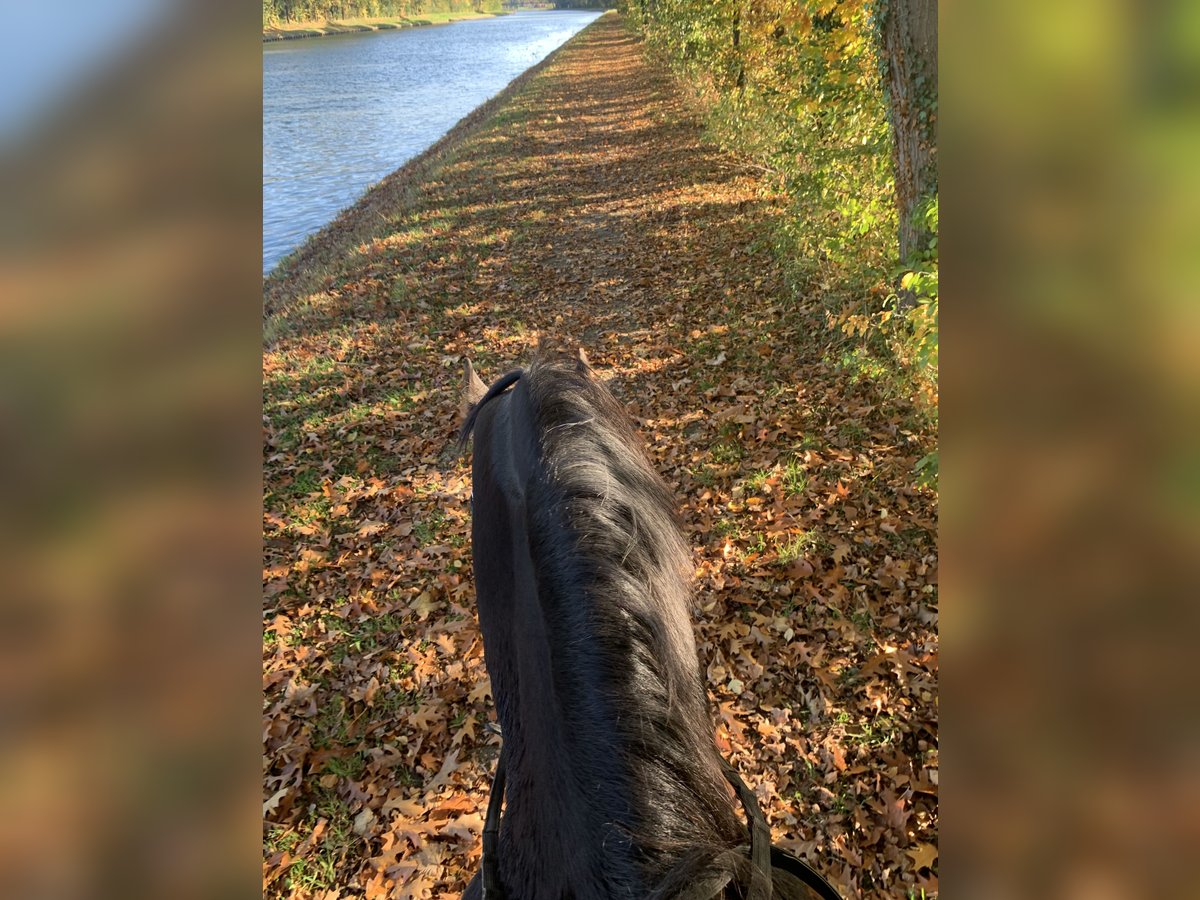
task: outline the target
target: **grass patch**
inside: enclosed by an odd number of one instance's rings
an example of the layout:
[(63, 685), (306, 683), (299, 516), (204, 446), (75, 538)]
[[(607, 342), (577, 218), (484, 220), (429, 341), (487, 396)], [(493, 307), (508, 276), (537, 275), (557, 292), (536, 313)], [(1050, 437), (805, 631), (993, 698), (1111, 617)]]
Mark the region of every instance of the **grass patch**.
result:
[(751, 491), (755, 493), (762, 493), (768, 482), (772, 474), (771, 470), (767, 469), (761, 469), (756, 471), (746, 478), (745, 483), (746, 487)]
[(803, 465), (797, 460), (793, 459), (784, 464), (782, 475), (782, 483), (785, 491), (790, 495), (802, 494), (807, 488), (809, 481), (808, 475)]
[(717, 535), (721, 537), (736, 537), (740, 532), (739, 526), (732, 518), (724, 518), (717, 521), (714, 529)]
[(855, 444), (862, 443), (869, 435), (868, 431), (859, 424), (852, 422), (841, 422), (838, 427), (838, 434), (841, 439), (846, 442)]
[(358, 402), (347, 408), (343, 416), (345, 425), (355, 425), (360, 424), (370, 418), (374, 410), (372, 404), (365, 402)]
[(744, 449), (741, 442), (741, 428), (736, 423), (726, 422), (719, 431), (720, 441), (713, 446), (711, 453), (713, 460), (719, 464), (730, 465), (741, 461), (744, 455)]
[(325, 772), (344, 778), (359, 778), (366, 766), (366, 760), (361, 752), (357, 752), (347, 757), (333, 757), (328, 759), (325, 764)]
[(338, 664), (349, 656), (357, 656), (375, 649), (381, 645), (387, 645), (390, 639), (397, 638), (403, 634), (403, 621), (400, 615), (392, 613), (372, 617), (356, 623), (327, 613), (322, 619), (327, 631), (331, 636), (332, 645), (327, 652), (328, 657)]
[(429, 513), (427, 517), (414, 523), (413, 532), (422, 546), (436, 543), (447, 520), (444, 511), (436, 509)]
[(892, 373), (891, 369), (876, 358), (872, 356), (866, 348), (858, 347), (842, 351), (835, 365), (837, 369), (849, 374), (851, 382), (856, 384), (865, 381), (881, 383), (888, 383)]
[(289, 869), (285, 881), (289, 891), (315, 894), (332, 889), (337, 885), (339, 872), (360, 840), (353, 830), (353, 819), (344, 802), (331, 790), (322, 788), (317, 791), (311, 814), (310, 831), (322, 817), (327, 820), (326, 829), (313, 851), (303, 858), (295, 861)]
[(444, 24), (459, 20), (493, 17), (499, 14), (474, 10), (436, 11), (421, 12), (418, 17), (350, 17), (336, 20), (296, 22), (274, 22), (263, 25), (263, 42), (279, 40), (318, 37), (329, 35), (372, 32)]
[(874, 718), (862, 721), (855, 730), (846, 729), (845, 736), (848, 742), (867, 748), (876, 748), (893, 745), (900, 739), (902, 732), (898, 722), (892, 715), (882, 714)]
[(776, 540), (775, 549), (780, 563), (786, 565), (796, 561), (803, 557), (808, 553), (817, 549), (822, 544), (821, 540), (813, 530), (782, 540)]
[(283, 496), (294, 499), (303, 499), (321, 490), (321, 479), (317, 471), (312, 469), (305, 469), (296, 473), (291, 484), (283, 490)]
[(742, 459), (744, 454), (743, 449), (739, 443), (727, 441), (723, 441), (713, 446), (711, 455), (714, 462), (724, 465), (730, 465), (738, 462)]
[(284, 825), (272, 825), (268, 828), (265, 848), (268, 855), (274, 853), (292, 851), (302, 840), (302, 836), (294, 829)]
[(414, 386), (391, 391), (384, 395), (381, 400), (382, 404), (389, 409), (396, 411), (407, 411), (413, 409), (416, 405), (415, 398), (419, 392)]
[(869, 610), (865, 608), (859, 608), (850, 614), (849, 618), (852, 623), (862, 631), (870, 631), (873, 625), (873, 619)]
[(799, 443), (796, 448), (801, 451), (812, 450), (820, 450), (823, 444), (821, 440), (809, 434), (802, 435)]
[(336, 696), (331, 702), (319, 706), (317, 715), (313, 720), (313, 731), (312, 744), (317, 749), (325, 749), (335, 746), (343, 746), (348, 738), (345, 717), (345, 699)]

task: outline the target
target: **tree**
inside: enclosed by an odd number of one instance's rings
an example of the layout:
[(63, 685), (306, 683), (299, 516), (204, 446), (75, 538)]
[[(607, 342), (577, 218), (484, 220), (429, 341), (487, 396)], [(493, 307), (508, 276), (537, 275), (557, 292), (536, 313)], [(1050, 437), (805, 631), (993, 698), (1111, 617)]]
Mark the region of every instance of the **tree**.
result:
[(923, 217), (918, 215), (923, 203), (937, 192), (937, 108), (938, 84), (937, 0), (879, 0), (876, 12), (882, 59), (886, 69), (887, 108), (893, 139), (893, 161), (899, 230), (900, 261), (908, 264), (926, 245), (930, 237)]

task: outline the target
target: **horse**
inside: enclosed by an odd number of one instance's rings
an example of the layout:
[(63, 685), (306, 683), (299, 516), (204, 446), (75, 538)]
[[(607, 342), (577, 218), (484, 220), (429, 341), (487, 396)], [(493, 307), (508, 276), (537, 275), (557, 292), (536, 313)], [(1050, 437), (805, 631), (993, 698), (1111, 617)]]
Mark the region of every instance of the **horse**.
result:
[[(482, 864), (463, 895), (464, 900), (610, 900), (616, 898), (667, 900), (839, 898), (808, 865), (770, 845), (770, 834), (753, 794), (719, 754), (691, 620), (691, 554), (678, 523), (672, 492), (651, 466), (625, 410), (593, 372), (581, 352), (578, 360), (541, 355), (527, 368), (509, 372), (487, 388), (467, 359), (464, 363), (462, 449), (473, 435), (472, 545), (478, 617), (502, 741), (485, 824)], [(738, 814), (734, 797), (740, 800), (750, 828)]]

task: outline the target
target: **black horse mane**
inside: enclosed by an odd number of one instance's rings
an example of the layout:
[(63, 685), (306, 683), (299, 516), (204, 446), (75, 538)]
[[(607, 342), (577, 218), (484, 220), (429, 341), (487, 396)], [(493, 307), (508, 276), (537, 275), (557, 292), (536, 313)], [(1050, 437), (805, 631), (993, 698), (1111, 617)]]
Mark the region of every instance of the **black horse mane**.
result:
[(691, 624), (690, 551), (680, 529), (672, 492), (650, 465), (625, 410), (585, 365), (554, 358), (539, 358), (528, 369), (511, 372), (499, 379), (469, 411), (459, 437), (465, 442), (475, 427), (480, 412), (518, 382), (525, 388), (508, 394), (509, 402), (527, 403), (537, 434), (537, 463), (529, 492), (529, 537), (549, 632), (565, 640), (586, 632), (599, 664), (580, 675), (578, 662), (562, 679), (593, 678), (597, 702), (618, 712), (604, 741), (623, 756), (623, 782), (603, 787), (623, 795), (611, 798), (612, 806), (630, 811), (621, 821), (637, 862), (639, 884), (624, 885), (633, 894), (657, 884), (664, 895), (711, 870), (714, 861), (739, 870), (745, 857), (727, 852), (747, 839), (722, 772)]

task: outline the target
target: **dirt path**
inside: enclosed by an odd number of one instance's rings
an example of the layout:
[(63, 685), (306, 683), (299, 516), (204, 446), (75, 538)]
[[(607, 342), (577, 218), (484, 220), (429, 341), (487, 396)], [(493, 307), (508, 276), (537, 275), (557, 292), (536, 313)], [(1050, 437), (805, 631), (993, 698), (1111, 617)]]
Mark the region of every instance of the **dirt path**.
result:
[(596, 367), (638, 421), (659, 471), (675, 486), (696, 556), (698, 630), (719, 720), (718, 740), (761, 796), (776, 838), (863, 896), (903, 896), (910, 886), (936, 891), (937, 679), (936, 500), (912, 481), (929, 427), (826, 328), (817, 302), (790, 295), (767, 241), (772, 221), (783, 212), (746, 167), (702, 142), (700, 120), (671, 81), (646, 65), (640, 46), (610, 14), (580, 34), (481, 126), (473, 126), (419, 169), (386, 184), (319, 248), (329, 268), (294, 271), (272, 284), (265, 371), (265, 882), (268, 895), (440, 896), (461, 890), (478, 860), (482, 807), (498, 740), (483, 727), (493, 717), (473, 609), (468, 540), (469, 469), (453, 452), (459, 359), (469, 354), (488, 379), (528, 360), (539, 334), (585, 345)]

